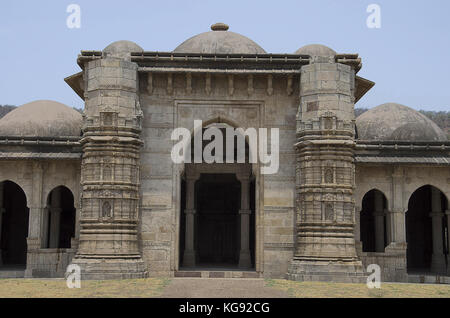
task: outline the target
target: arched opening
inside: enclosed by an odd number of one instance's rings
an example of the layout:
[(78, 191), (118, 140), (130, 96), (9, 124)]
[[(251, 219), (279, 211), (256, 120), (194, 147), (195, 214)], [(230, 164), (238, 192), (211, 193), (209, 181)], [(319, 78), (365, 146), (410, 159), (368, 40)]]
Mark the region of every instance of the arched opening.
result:
[(0, 247), (1, 251), (0, 258), (0, 266), (5, 267), (25, 267), (27, 259), (27, 244), (29, 217), (29, 211), (25, 194), (21, 187), (15, 183), (10, 181), (5, 181), (0, 183)]
[[(211, 268), (218, 269), (253, 268), (255, 263), (255, 182), (249, 162), (249, 146), (245, 140), (245, 163), (237, 163), (238, 137), (235, 137), (233, 157), (236, 163), (186, 163), (184, 173), (181, 180), (179, 267), (184, 268)], [(227, 153), (225, 145), (226, 135), (226, 128), (232, 126), (222, 123), (211, 123), (201, 130), (202, 134), (209, 127), (217, 128), (222, 132), (224, 145), (223, 150), (223, 162), (226, 162)], [(191, 162), (194, 162), (194, 136), (191, 141)], [(202, 150), (203, 152), (211, 141), (203, 141)], [(215, 156), (215, 149), (210, 153)]]
[(387, 209), (387, 201), (385, 195), (380, 191), (375, 189), (366, 193), (362, 201), (362, 209), (360, 213), (360, 234), (363, 250), (363, 252), (384, 252), (385, 248), (387, 245), (387, 239), (386, 216), (385, 212)]
[(71, 191), (66, 187), (60, 186), (53, 189), (49, 194), (47, 200), (47, 206), (44, 213), (43, 227), (42, 248), (71, 248), (71, 241), (75, 234), (75, 224), (76, 210), (74, 206), (74, 197)]
[(444, 212), (448, 209), (448, 202), (446, 197), (440, 190), (433, 186), (427, 185), (416, 190), (410, 197), (406, 214), (407, 265), (408, 273), (445, 273), (448, 260), (448, 223)]

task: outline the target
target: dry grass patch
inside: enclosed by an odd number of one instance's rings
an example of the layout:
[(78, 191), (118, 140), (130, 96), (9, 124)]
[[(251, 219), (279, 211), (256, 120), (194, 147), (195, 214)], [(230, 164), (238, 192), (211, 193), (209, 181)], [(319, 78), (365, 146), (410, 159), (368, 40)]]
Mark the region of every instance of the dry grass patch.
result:
[(133, 298), (143, 297), (147, 298), (160, 296), (164, 288), (171, 280), (163, 278), (149, 278), (147, 279), (123, 280), (99, 281), (82, 281), (80, 289), (69, 289), (66, 284), (65, 280), (59, 279), (48, 280), (40, 279), (6, 279), (0, 280), (0, 298), (95, 298), (99, 297), (112, 298), (116, 297)]
[(450, 285), (413, 284), (393, 283), (382, 283), (381, 289), (368, 289), (365, 284), (351, 284), (337, 283), (315, 282), (298, 282), (279, 279), (281, 280), (266, 280), (266, 286), (286, 291), (291, 297), (304, 298), (450, 298)]

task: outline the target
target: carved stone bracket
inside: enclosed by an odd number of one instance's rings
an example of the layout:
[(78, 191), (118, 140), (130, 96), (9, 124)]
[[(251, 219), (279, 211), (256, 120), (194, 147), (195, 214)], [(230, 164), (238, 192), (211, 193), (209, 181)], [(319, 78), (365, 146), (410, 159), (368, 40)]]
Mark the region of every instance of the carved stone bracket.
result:
[(292, 95), (293, 91), (293, 76), (291, 75), (289, 75), (287, 79), (287, 89), (286, 91), (289, 96)]
[(250, 96), (252, 95), (254, 91), (253, 80), (253, 75), (251, 74), (249, 75), (248, 76), (248, 95)]
[(207, 75), (206, 73), (205, 84), (205, 93), (208, 95), (212, 94), (211, 93), (211, 75), (209, 72)]
[(192, 92), (192, 74), (188, 72), (187, 74), (186, 72), (186, 92), (187, 94), (191, 94)]
[(167, 93), (168, 95), (172, 95), (173, 93), (173, 75), (174, 74), (171, 73), (167, 74)]
[(149, 95), (152, 95), (153, 93), (154, 88), (153, 85), (153, 75), (150, 71), (147, 76), (148, 76), (147, 79), (147, 91)]
[(267, 94), (270, 96), (274, 95), (273, 94), (273, 77), (270, 73), (267, 77)]
[(233, 96), (234, 92), (234, 75), (228, 75), (228, 92), (230, 96)]

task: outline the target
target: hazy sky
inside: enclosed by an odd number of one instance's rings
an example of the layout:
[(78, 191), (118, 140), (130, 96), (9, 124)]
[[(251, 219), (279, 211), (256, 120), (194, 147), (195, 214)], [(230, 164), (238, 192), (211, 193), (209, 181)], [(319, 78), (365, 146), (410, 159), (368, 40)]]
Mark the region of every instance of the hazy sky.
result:
[[(81, 70), (75, 60), (81, 50), (101, 50), (113, 41), (127, 39), (135, 42), (148, 51), (171, 51), (187, 38), (210, 29), (210, 25), (216, 22), (224, 22), (230, 25), (230, 30), (247, 36), (272, 53), (292, 53), (302, 46), (313, 43), (322, 43), (341, 53), (359, 53), (363, 61), (363, 67), (359, 75), (376, 82), (375, 86), (356, 106), (370, 108), (386, 102), (397, 102), (417, 109), (436, 110), (450, 110), (450, 1), (446, 0), (387, 0), (329, 0), (305, 1), (227, 0), (217, 1), (183, 0), (161, 1), (125, 0), (116, 1), (52, 0), (27, 1), (19, 0), (0, 0), (0, 104), (12, 104), (19, 105), (38, 99), (51, 99), (76, 107), (83, 107), (83, 102), (62, 79)], [(74, 3), (81, 7), (81, 29), (69, 29), (65, 23), (69, 15), (66, 11), (68, 5)], [(381, 9), (381, 29), (369, 29), (365, 23), (369, 15), (366, 11), (369, 4), (378, 4)]]

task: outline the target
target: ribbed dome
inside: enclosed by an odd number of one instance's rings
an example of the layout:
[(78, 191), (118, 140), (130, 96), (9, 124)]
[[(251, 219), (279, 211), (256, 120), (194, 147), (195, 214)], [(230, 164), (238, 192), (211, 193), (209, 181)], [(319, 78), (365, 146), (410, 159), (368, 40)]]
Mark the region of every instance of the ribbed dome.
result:
[(103, 51), (104, 55), (107, 57), (113, 57), (125, 59), (129, 59), (130, 53), (135, 52), (143, 52), (143, 50), (140, 46), (133, 42), (124, 40), (120, 40), (122, 41), (117, 41), (112, 43), (106, 47)]
[(295, 52), (295, 54), (303, 55), (318, 56), (335, 56), (336, 52), (330, 48), (324, 45), (318, 44), (311, 44), (302, 47)]
[(39, 100), (21, 106), (6, 114), (0, 121), (0, 136), (21, 136), (50, 137), (81, 136), (82, 115), (72, 108), (58, 102), (46, 100)]
[(376, 140), (385, 141), (389, 140), (396, 141), (443, 141), (447, 140), (445, 133), (432, 121), (424, 115), (417, 111), (408, 107), (394, 103), (388, 103), (376, 107), (362, 114), (356, 119), (356, 123), (359, 139), (364, 140)]
[(242, 35), (228, 31), (228, 26), (222, 23), (218, 23), (211, 26), (212, 31), (199, 34), (187, 40), (178, 46), (174, 51), (176, 53), (201, 53), (224, 54), (263, 54), (267, 52), (259, 46), (259, 45), (250, 39)]

